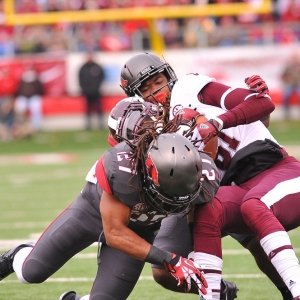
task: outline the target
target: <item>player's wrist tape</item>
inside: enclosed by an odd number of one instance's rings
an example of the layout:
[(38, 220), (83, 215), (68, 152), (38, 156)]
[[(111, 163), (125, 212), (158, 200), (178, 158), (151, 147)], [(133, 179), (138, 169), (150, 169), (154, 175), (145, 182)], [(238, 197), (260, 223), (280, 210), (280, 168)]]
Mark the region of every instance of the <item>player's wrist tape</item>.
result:
[(212, 124), (215, 128), (217, 132), (220, 132), (223, 128), (223, 122), (220, 118), (216, 117), (217, 118), (212, 119), (211, 118), (208, 122)]
[(158, 248), (152, 245), (148, 254), (146, 258), (145, 257), (145, 262), (148, 262), (152, 264), (156, 264), (161, 265), (163, 266), (165, 262), (168, 263), (172, 260), (173, 256), (173, 254), (172, 253)]

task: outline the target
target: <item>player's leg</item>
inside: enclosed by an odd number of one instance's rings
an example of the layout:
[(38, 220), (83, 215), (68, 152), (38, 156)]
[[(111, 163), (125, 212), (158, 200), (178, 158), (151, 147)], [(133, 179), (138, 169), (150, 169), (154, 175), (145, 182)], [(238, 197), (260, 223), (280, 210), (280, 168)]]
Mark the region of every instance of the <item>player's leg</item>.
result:
[(38, 95), (35, 95), (29, 98), (29, 107), (30, 113), (31, 125), (33, 126), (34, 130), (40, 130), (42, 126), (42, 117), (43, 119), (42, 112), (42, 97)]
[(241, 211), (245, 221), (251, 230), (257, 235), (265, 252), (281, 277), (290, 290), (294, 297), (300, 295), (300, 283), (297, 282), (300, 275), (300, 268), (298, 260), (294, 252), (290, 239), (285, 229), (291, 229), (300, 225), (299, 215), (300, 211), (298, 203), (300, 196), (300, 166), (299, 162), (292, 158), (288, 157), (280, 162), (263, 174), (259, 175), (244, 184), (250, 187), (253, 186), (246, 195), (241, 206)]
[(20, 247), (10, 255), (4, 254), (0, 256), (0, 273), (2, 273), (2, 278), (5, 270), (5, 266), (10, 265), (17, 275), (19, 280), (24, 283), (40, 283), (44, 281), (66, 263), (74, 255), (98, 240), (102, 227), (101, 221), (99, 217), (99, 213), (87, 198), (87, 194), (91, 196), (93, 192), (97, 193), (94, 185), (88, 183), (82, 192), (69, 207), (54, 220), (41, 236), (34, 247)]
[[(98, 260), (98, 271), (90, 295), (90, 300), (95, 300), (99, 299), (104, 300), (123, 300), (127, 299), (137, 282), (144, 266), (145, 262), (135, 259), (116, 249), (110, 247), (104, 243), (102, 243), (99, 253)], [(135, 226), (135, 224), (131, 224), (128, 226), (140, 236), (150, 243), (152, 244), (154, 239), (156, 229), (149, 230), (142, 226)]]
[(100, 257), (98, 263), (98, 271), (90, 295), (90, 300), (96, 299), (107, 300), (124, 300), (128, 298), (134, 287), (139, 277), (144, 266), (144, 262), (133, 258), (119, 251), (104, 244), (101, 244)]
[(251, 253), (254, 258), (256, 263), (259, 268), (270, 280), (277, 288), (281, 293), (284, 300), (291, 300), (294, 298), (273, 265), (270, 261), (264, 250), (261, 246), (259, 239), (255, 235), (243, 234), (229, 234)]
[(250, 251), (254, 258), (259, 269), (268, 277), (281, 293), (283, 298), (283, 300), (292, 300), (293, 298), (292, 294), (291, 293), (285, 284), (275, 268), (269, 259), (265, 252), (261, 246), (258, 238), (257, 237), (249, 241), (249, 242), (245, 247)]
[(86, 121), (86, 129), (88, 130), (92, 129), (92, 117), (94, 101), (92, 100), (94, 99), (93, 96), (89, 95), (87, 95), (85, 96), (86, 102), (86, 115), (85, 113)]
[[(154, 245), (159, 248), (172, 252), (176, 253), (184, 257), (188, 257), (188, 256), (192, 250), (193, 246), (191, 241), (190, 232), (185, 214), (177, 214), (169, 217), (163, 220), (159, 232), (154, 241)], [(178, 292), (185, 293), (185, 287), (176, 285), (179, 284), (172, 275), (167, 271), (162, 268), (162, 266), (156, 265), (152, 265), (152, 273), (155, 281), (165, 288), (173, 291)], [(235, 283), (223, 280), (221, 282), (221, 300), (232, 300), (237, 297), (237, 293), (238, 289)], [(198, 288), (193, 284), (190, 293), (197, 294), (199, 293)]]

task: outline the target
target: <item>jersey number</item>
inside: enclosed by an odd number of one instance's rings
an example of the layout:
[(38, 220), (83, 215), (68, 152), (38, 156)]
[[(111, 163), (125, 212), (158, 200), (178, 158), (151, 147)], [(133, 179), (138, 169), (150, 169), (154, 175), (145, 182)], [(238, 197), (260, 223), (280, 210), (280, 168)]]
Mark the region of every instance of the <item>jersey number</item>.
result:
[[(218, 146), (218, 155), (216, 160), (215, 161), (216, 166), (220, 169), (223, 170), (227, 170), (229, 164), (232, 158), (232, 156), (229, 150), (230, 149), (234, 150), (235, 152), (241, 142), (237, 140), (228, 136), (222, 132), (221, 131), (218, 135), (218, 139), (220, 139), (224, 142)], [(222, 145), (223, 144), (227, 146), (227, 150), (224, 146), (223, 148)], [(220, 158), (221, 156), (222, 160)]]

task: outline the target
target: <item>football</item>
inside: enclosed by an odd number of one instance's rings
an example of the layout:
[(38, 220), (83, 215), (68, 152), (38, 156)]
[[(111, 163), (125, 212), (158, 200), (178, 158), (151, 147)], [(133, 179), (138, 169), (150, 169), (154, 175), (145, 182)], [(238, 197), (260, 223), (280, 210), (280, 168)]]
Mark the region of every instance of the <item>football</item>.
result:
[[(213, 159), (214, 160), (216, 159), (218, 148), (218, 140), (217, 136), (215, 136), (206, 144), (203, 150), (204, 151), (208, 153)], [(197, 124), (205, 122), (209, 120), (203, 115), (199, 115), (196, 120)]]

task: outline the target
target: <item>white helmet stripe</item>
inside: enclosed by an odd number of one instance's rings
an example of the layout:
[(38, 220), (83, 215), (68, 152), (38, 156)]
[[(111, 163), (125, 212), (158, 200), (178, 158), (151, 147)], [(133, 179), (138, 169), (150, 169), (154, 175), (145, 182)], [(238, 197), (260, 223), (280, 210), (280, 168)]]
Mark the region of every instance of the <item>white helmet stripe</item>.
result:
[(116, 130), (117, 128), (117, 124), (119, 122), (110, 116), (108, 118), (108, 126), (113, 129)]

